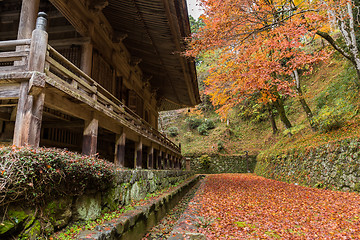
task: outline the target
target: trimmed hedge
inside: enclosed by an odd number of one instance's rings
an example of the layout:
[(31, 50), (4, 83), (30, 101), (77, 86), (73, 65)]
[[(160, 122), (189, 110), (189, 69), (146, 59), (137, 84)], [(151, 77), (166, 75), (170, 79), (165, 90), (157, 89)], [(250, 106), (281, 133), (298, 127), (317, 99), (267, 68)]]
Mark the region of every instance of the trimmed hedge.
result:
[(102, 191), (111, 187), (115, 174), (115, 168), (113, 164), (101, 159), (86, 156), (59, 149), (49, 148), (42, 148), (34, 149), (26, 147), (22, 148), (10, 147), (0, 148), (0, 206), (4, 205), (10, 202), (22, 201), (31, 204), (35, 204), (49, 197), (69, 195), (73, 196), (83, 194), (85, 190), (89, 190)]

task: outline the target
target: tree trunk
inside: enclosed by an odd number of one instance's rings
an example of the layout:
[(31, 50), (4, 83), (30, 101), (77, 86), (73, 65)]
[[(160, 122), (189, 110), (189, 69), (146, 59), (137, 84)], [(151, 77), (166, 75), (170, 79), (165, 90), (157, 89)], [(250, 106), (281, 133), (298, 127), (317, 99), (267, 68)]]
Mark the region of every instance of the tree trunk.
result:
[(274, 135), (277, 134), (278, 130), (278, 128), (277, 128), (274, 116), (272, 109), (272, 105), (270, 103), (268, 104), (267, 105), (269, 115), (269, 119), (272, 127), (273, 133)]
[(345, 42), (347, 47), (348, 51), (337, 44), (335, 40), (328, 34), (324, 32), (318, 31), (315, 33), (324, 39), (333, 47), (353, 64), (356, 70), (358, 78), (356, 82), (357, 87), (360, 88), (360, 56), (359, 49), (357, 45), (356, 32), (355, 27), (356, 29), (356, 23), (354, 17), (353, 6), (349, 1), (346, 6), (346, 9), (342, 9), (338, 10), (340, 12), (329, 11), (337, 21), (338, 26)]
[(275, 106), (279, 114), (280, 118), (284, 125), (286, 129), (290, 129), (292, 126), (289, 120), (286, 115), (284, 107), (283, 101), (280, 96), (279, 96), (277, 100), (274, 102), (274, 106)]
[(305, 100), (303, 96), (303, 92), (302, 92), (300, 80), (299, 75), (297, 70), (294, 70), (293, 75), (296, 85), (296, 91), (297, 91), (300, 103), (307, 116), (307, 118), (311, 127), (314, 132), (318, 130), (317, 129), (313, 121), (313, 114), (310, 108)]

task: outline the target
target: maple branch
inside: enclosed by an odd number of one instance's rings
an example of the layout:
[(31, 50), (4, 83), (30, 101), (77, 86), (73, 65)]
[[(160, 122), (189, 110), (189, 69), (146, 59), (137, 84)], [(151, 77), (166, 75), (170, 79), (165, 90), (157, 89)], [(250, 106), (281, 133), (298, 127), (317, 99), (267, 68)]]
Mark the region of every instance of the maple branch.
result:
[(346, 58), (351, 61), (353, 62), (354, 61), (353, 57), (343, 50), (335, 41), (328, 33), (320, 31), (318, 31), (315, 33), (324, 39), (336, 50)]

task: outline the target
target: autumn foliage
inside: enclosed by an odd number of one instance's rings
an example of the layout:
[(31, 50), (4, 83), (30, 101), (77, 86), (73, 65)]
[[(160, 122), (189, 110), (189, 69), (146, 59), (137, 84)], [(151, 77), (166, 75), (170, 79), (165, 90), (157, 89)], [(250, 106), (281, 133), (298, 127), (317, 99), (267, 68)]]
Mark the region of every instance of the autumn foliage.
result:
[(280, 182), (248, 174), (222, 174), (208, 176), (200, 194), (193, 201), (198, 201), (201, 220), (199, 231), (206, 235), (207, 239), (360, 239), (360, 209), (358, 208), (360, 201), (359, 195), (355, 193), (349, 193), (309, 188)]
[[(193, 34), (187, 56), (197, 56), (206, 52), (211, 52), (218, 55), (218, 61), (211, 70), (211, 74), (206, 78), (207, 94), (211, 95), (213, 103), (221, 108), (217, 111), (225, 117), (229, 109), (239, 104), (243, 99), (256, 94), (260, 102), (267, 103), (272, 103), (285, 96), (295, 96), (300, 93), (295, 90), (294, 71), (298, 71), (302, 74), (310, 73), (314, 64), (325, 60), (329, 57), (329, 49), (325, 47), (331, 45), (345, 56), (352, 58), (345, 50), (340, 47), (330, 35), (336, 31), (338, 25), (347, 25), (351, 16), (346, 10), (350, 1), (342, 0), (338, 1), (326, 0), (303, 1), (293, 0), (288, 1), (282, 0), (269, 1), (265, 0), (226, 0), (222, 1), (216, 0), (200, 0), (205, 12), (202, 18), (204, 25), (200, 30)], [(349, 30), (351, 26), (343, 27)]]

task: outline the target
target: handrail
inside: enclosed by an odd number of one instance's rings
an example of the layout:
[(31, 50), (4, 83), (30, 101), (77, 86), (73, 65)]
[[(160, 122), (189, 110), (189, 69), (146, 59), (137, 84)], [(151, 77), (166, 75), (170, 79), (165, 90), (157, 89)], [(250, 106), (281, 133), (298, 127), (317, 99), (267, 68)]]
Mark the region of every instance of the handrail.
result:
[(48, 49), (49, 53), (53, 55), (56, 59), (49, 56), (48, 55), (46, 59), (49, 64), (53, 66), (64, 74), (70, 77), (79, 84), (98, 97), (97, 101), (101, 100), (106, 102), (106, 104), (115, 108), (123, 114), (128, 118), (144, 127), (155, 137), (159, 138), (159, 140), (175, 150), (180, 152), (180, 148), (170, 140), (163, 134), (154, 128), (137, 114), (129, 108), (102, 86), (85, 73), (66, 58), (49, 45), (48, 44)]
[(12, 40), (4, 41), (0, 41), (0, 47), (13, 47), (23, 45), (30, 45), (31, 43), (31, 39), (22, 39), (18, 40)]

